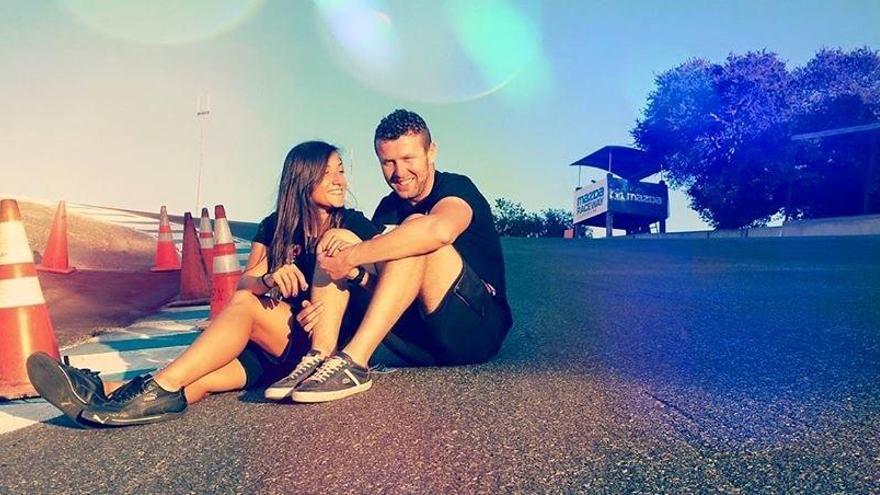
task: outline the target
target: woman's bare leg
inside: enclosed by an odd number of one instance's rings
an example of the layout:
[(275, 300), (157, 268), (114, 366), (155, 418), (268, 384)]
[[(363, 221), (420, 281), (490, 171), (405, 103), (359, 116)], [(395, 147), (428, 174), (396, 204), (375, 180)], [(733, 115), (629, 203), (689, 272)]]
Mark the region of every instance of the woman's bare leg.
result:
[(219, 393), (237, 390), (244, 388), (247, 376), (244, 367), (238, 359), (234, 359), (231, 362), (219, 369), (210, 373), (187, 386), (184, 391), (188, 404), (192, 404), (199, 401), (213, 393)]
[(156, 382), (163, 388), (170, 391), (175, 391), (188, 386), (233, 362), (245, 347), (249, 341), (253, 341), (265, 350), (276, 357), (281, 355), (288, 343), (292, 313), (288, 304), (257, 296), (248, 291), (237, 291), (228, 305), (184, 353), (155, 375)]

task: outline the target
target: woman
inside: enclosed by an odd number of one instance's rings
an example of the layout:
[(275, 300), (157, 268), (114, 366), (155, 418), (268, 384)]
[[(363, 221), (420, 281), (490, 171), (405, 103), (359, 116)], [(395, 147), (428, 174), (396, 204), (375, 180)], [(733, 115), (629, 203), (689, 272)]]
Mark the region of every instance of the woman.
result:
[[(308, 337), (307, 333), (321, 310), (320, 305), (310, 306), (307, 299), (315, 266), (315, 252), (319, 241), (330, 229), (343, 228), (363, 239), (374, 237), (380, 231), (358, 211), (345, 208), (346, 181), (343, 164), (337, 148), (325, 142), (313, 141), (297, 145), (286, 155), (275, 211), (260, 223), (246, 268), (230, 303), (181, 356), (153, 376), (140, 376), (117, 389), (107, 398), (104, 385), (96, 373), (67, 366), (44, 354), (35, 354), (28, 359), (28, 371), (32, 382), (41, 395), (72, 419), (88, 427), (89, 422), (115, 426), (153, 423), (179, 416), (187, 407), (210, 394), (263, 386), (278, 381), (266, 392), (267, 398), (282, 399), (335, 350), (336, 335)], [(365, 287), (368, 277), (362, 267), (350, 273), (349, 279)], [(292, 310), (301, 306), (303, 310), (294, 319)]]

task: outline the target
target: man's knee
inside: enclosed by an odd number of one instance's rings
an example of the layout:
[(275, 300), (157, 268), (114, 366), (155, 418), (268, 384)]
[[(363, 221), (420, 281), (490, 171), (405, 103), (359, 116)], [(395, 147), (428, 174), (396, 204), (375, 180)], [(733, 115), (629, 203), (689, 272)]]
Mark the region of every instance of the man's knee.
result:
[(406, 217), (402, 223), (406, 223), (425, 216), (426, 215), (418, 213), (414, 213)]
[(446, 245), (424, 256), (428, 264), (441, 268), (447, 268), (453, 271), (457, 274), (461, 269), (463, 262), (461, 256), (452, 245)]

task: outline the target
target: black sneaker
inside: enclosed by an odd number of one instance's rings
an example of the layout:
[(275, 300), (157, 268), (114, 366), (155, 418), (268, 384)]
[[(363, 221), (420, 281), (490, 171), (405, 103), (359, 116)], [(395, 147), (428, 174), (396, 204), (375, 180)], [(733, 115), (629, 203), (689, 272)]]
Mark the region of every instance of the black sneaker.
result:
[(112, 426), (123, 426), (149, 424), (176, 418), (183, 414), (187, 408), (187, 403), (183, 388), (175, 392), (171, 392), (164, 389), (149, 375), (138, 377), (114, 392), (108, 401), (102, 404), (93, 404), (86, 407), (80, 415), (82, 419), (103, 425)]
[(362, 367), (354, 363), (349, 356), (341, 352), (326, 360), (311, 376), (306, 379), (292, 392), (291, 397), (293, 401), (304, 403), (324, 402), (341, 399), (370, 389), (372, 385), (372, 379), (369, 368)]
[(264, 395), (266, 399), (273, 400), (281, 400), (289, 396), (293, 389), (298, 386), (301, 382), (307, 378), (320, 366), (324, 359), (320, 352), (316, 350), (311, 350), (304, 356), (293, 371), (286, 377), (276, 382), (266, 389)]
[(106, 402), (107, 398), (104, 391), (104, 385), (97, 372), (86, 369), (79, 369), (60, 362), (51, 356), (43, 352), (37, 352), (28, 357), (26, 365), (30, 382), (43, 398), (60, 410), (69, 418), (81, 426), (90, 427), (88, 423), (80, 420), (80, 413), (87, 406), (91, 404), (102, 404)]

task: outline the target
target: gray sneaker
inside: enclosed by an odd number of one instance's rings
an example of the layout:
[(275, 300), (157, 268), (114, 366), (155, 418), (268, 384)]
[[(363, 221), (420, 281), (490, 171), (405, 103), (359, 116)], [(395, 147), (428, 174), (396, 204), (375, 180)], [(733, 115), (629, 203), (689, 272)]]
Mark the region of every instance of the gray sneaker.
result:
[(372, 379), (369, 368), (365, 368), (355, 364), (351, 358), (345, 353), (341, 352), (329, 358), (310, 376), (301, 383), (291, 394), (292, 401), (306, 403), (324, 402), (338, 400), (370, 389), (372, 385)]
[(290, 395), (293, 390), (304, 380), (310, 376), (320, 366), (324, 359), (320, 352), (313, 349), (305, 355), (289, 375), (276, 382), (266, 389), (264, 395), (266, 399), (273, 400), (282, 400)]

